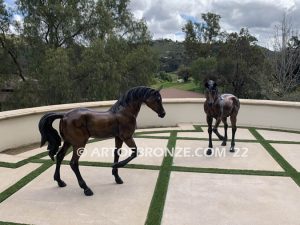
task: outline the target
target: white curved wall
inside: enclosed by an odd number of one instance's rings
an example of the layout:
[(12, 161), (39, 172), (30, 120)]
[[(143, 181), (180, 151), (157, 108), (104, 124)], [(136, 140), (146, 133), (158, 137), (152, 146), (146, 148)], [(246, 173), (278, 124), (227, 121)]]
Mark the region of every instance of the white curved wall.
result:
[[(103, 111), (107, 110), (116, 101), (104, 101), (100, 102), (93, 102), (58, 105), (40, 107), (0, 112), (0, 151), (39, 142), (40, 140), (40, 135), (37, 127), (39, 120), (44, 113), (51, 111), (67, 111), (79, 107), (83, 107), (92, 108), (96, 110)], [(238, 125), (243, 126), (263, 127), (300, 130), (300, 102), (286, 102), (259, 100), (241, 100), (241, 108), (238, 117)], [(164, 99), (163, 103), (167, 114), (165, 118), (161, 119), (150, 109), (144, 105), (142, 108), (138, 118), (138, 128), (153, 127), (175, 126), (179, 123), (197, 123), (206, 124), (206, 116), (203, 109), (203, 104), (206, 99)], [(59, 121), (55, 121), (56, 128)]]

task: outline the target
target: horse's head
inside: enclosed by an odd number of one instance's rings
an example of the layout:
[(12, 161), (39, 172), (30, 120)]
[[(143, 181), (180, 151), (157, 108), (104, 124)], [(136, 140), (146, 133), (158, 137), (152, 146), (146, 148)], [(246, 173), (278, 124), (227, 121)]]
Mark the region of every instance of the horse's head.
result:
[(157, 113), (159, 117), (163, 118), (166, 114), (166, 113), (163, 107), (162, 103), (162, 99), (159, 90), (156, 90), (145, 100), (145, 104), (150, 108)]
[(218, 94), (217, 83), (212, 80), (208, 80), (205, 84), (205, 88), (206, 88), (205, 92), (206, 100), (209, 106), (212, 106), (213, 105), (215, 101), (218, 96)]

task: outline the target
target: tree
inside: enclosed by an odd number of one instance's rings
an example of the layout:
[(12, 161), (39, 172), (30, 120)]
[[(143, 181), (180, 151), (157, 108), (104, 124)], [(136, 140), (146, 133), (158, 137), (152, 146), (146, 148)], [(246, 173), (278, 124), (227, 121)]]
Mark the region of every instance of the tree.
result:
[(184, 43), (186, 51), (191, 61), (192, 61), (198, 57), (199, 55), (201, 39), (201, 33), (202, 33), (200, 24), (199, 23), (195, 23), (191, 21), (188, 21), (182, 29), (182, 30), (185, 34), (185, 38)]
[(202, 18), (205, 22), (205, 25), (202, 26), (203, 36), (205, 42), (210, 43), (214, 42), (220, 33), (220, 27), (219, 23), (221, 16), (210, 12), (202, 14)]
[(17, 2), (20, 13), (24, 16), (24, 33), (27, 38), (33, 42), (41, 41), (54, 48), (69, 45), (76, 41), (83, 41), (82, 36), (93, 24), (91, 24), (94, 13), (94, 6), (95, 2), (92, 0), (83, 0), (69, 1), (65, 0), (61, 1), (56, 0), (52, 1), (42, 1), (20, 0)]
[(155, 56), (147, 46), (142, 46), (135, 48), (131, 48), (129, 43), (118, 37), (112, 36), (105, 41), (101, 39), (96, 40), (92, 45), (84, 50), (82, 58), (83, 58), (77, 69), (79, 74), (76, 78), (76, 83), (80, 83), (77, 89), (81, 96), (88, 96), (90, 100), (110, 99), (114, 99), (130, 87), (150, 84), (154, 73), (157, 69), (157, 59)]
[(20, 64), (17, 52), (15, 45), (15, 36), (10, 33), (11, 17), (10, 13), (8, 11), (5, 7), (3, 0), (0, 0), (0, 45), (9, 56), (10, 56), (14, 63), (17, 69), (19, 77), (20, 77), (22, 81), (25, 81), (25, 78), (23, 74), (23, 70), (21, 64)]
[(185, 34), (185, 42), (184, 40), (186, 51), (190, 58), (190, 61), (193, 61), (199, 57), (203, 57), (216, 56), (213, 47), (217, 47), (216, 42), (217, 44), (217, 38), (224, 34), (220, 32), (220, 27), (219, 23), (221, 16), (213, 13), (207, 12), (209, 13), (202, 14), (203, 23), (188, 21), (182, 29)]
[(294, 90), (299, 84), (300, 76), (300, 49), (299, 40), (297, 34), (291, 25), (286, 14), (285, 13), (282, 20), (280, 25), (275, 27), (274, 46), (273, 44), (274, 53), (270, 60), (270, 64), (272, 69), (271, 73), (273, 78), (274, 89), (277, 96), (282, 97), (288, 94)]
[[(23, 85), (15, 81), (15, 89), (8, 101), (3, 104), (5, 109), (11, 109), (21, 107), (28, 107), (49, 104), (57, 104), (78, 101), (92, 101), (118, 98), (122, 92), (133, 86), (149, 85), (158, 67), (158, 61), (156, 56), (149, 47), (151, 38), (145, 21), (135, 19), (128, 7), (129, 0), (103, 0), (99, 1), (89, 0), (61, 1), (55, 0), (47, 1), (43, 0), (39, 1), (17, 0), (18, 12), (24, 19), (24, 26), (20, 26), (19, 34), (6, 36), (8, 40), (17, 40), (13, 43), (23, 43), (15, 47), (21, 53), (22, 67), (26, 73), (26, 81)], [(3, 47), (0, 51), (0, 57), (4, 57)], [(5, 27), (15, 26), (11, 24)]]
[(184, 80), (184, 82), (187, 82), (189, 79), (191, 75), (191, 73), (190, 68), (183, 65), (182, 64), (179, 68), (177, 73), (180, 78)]
[(194, 79), (196, 83), (197, 83), (201, 86), (205, 80), (211, 79), (215, 80), (218, 78), (217, 69), (217, 61), (215, 57), (210, 57), (206, 58), (200, 57), (192, 63), (190, 71), (191, 71), (191, 75)]
[(70, 66), (69, 57), (66, 50), (62, 48), (56, 49), (47, 49), (44, 61), (38, 69), (39, 71), (38, 84), (39, 96), (41, 100), (41, 104), (51, 105), (52, 104), (60, 104), (70, 102), (74, 100), (77, 90), (73, 87), (77, 87), (73, 83), (72, 77), (70, 73)]
[(223, 83), (229, 87), (228, 89), (232, 92), (239, 97), (250, 98), (256, 98), (260, 97), (260, 89), (259, 82), (260, 76), (262, 72), (264, 63), (264, 57), (261, 51), (257, 45), (256, 46), (257, 39), (249, 33), (248, 29), (242, 28), (239, 33), (232, 33), (228, 35), (225, 43), (223, 46), (222, 50), (218, 56), (218, 72), (222, 77)]

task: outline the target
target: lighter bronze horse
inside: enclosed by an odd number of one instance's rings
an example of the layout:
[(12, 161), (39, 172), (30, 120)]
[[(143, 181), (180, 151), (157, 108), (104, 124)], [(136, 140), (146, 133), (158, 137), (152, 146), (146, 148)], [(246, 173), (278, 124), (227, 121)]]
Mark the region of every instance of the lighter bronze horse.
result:
[[(228, 126), (227, 121), (227, 117), (230, 117), (232, 128), (232, 138), (231, 143), (230, 152), (234, 152), (235, 140), (235, 135), (237, 128), (236, 124), (237, 120), (238, 110), (239, 112), (240, 104), (239, 99), (235, 96), (231, 94), (224, 94), (220, 95), (218, 92), (217, 85), (214, 81), (210, 80), (205, 83), (205, 90), (206, 100), (204, 104), (204, 110), (207, 116), (207, 120), (209, 137), (209, 148), (207, 152), (208, 155), (212, 154), (212, 131), (216, 134), (219, 139), (223, 141), (221, 145), (226, 147), (227, 137), (227, 132)], [(223, 137), (218, 131), (218, 127), (221, 121), (224, 123), (224, 129), (225, 133)], [(215, 125), (212, 129), (213, 118), (217, 119)]]
[[(41, 146), (48, 142), (49, 155), (53, 161), (56, 154), (56, 168), (53, 180), (57, 181), (59, 187), (63, 187), (67, 184), (60, 178), (60, 169), (61, 163), (69, 147), (73, 146), (73, 154), (70, 165), (76, 176), (80, 187), (84, 190), (84, 194), (88, 196), (93, 195), (92, 191), (87, 185), (80, 173), (78, 161), (82, 152), (77, 149), (84, 149), (90, 137), (103, 138), (115, 137), (115, 143), (114, 162), (112, 172), (115, 178), (116, 183), (122, 184), (123, 182), (118, 173), (118, 168), (123, 167), (137, 156), (137, 147), (133, 138), (133, 135), (136, 128), (136, 119), (140, 110), (142, 103), (144, 103), (159, 115), (162, 119), (166, 114), (162, 104), (162, 99), (159, 90), (155, 90), (147, 87), (138, 87), (128, 90), (107, 112), (100, 112), (84, 108), (75, 109), (65, 113), (48, 113), (42, 117), (39, 123), (39, 128), (41, 135)], [(122, 146), (123, 142), (132, 150), (132, 154), (124, 160), (119, 162), (120, 150)], [(60, 134), (64, 142), (60, 150), (61, 139), (57, 131), (52, 126), (54, 119), (61, 119), (59, 127)]]

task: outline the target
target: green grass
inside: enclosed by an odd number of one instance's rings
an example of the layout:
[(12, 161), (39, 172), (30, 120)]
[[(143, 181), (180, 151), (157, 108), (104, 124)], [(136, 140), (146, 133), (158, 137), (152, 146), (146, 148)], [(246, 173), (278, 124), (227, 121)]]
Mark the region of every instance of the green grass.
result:
[(10, 222), (6, 222), (0, 221), (0, 225), (28, 225), (26, 224), (16, 223)]
[(172, 82), (163, 82), (157, 83), (151, 86), (156, 89), (162, 86), (164, 88), (173, 88), (181, 90), (197, 92), (202, 94), (203, 92), (203, 90), (200, 86), (196, 85), (193, 81), (191, 81), (184, 83), (179, 83), (176, 81)]
[(247, 170), (229, 169), (209, 168), (203, 168), (189, 167), (173, 166), (171, 171), (184, 172), (204, 173), (224, 174), (237, 175), (248, 175), (267, 176), (287, 176), (289, 175), (285, 172), (272, 171), (254, 170)]
[(9, 197), (19, 190), (34, 179), (38, 176), (43, 172), (49, 168), (52, 164), (48, 163), (44, 163), (44, 164), (24, 177), (16, 183), (2, 192), (0, 195), (0, 203), (2, 202)]
[[(148, 225), (157, 225), (161, 223), (162, 216), (166, 197), (169, 182), (172, 164), (173, 158), (170, 154), (167, 154), (164, 158), (159, 174), (156, 185), (152, 200), (150, 206), (145, 224)], [(177, 132), (173, 131), (170, 136), (170, 138), (167, 146), (169, 150), (174, 149), (176, 144), (176, 140)]]
[(30, 157), (26, 159), (20, 161), (16, 163), (2, 162), (0, 162), (0, 167), (15, 168), (21, 167), (22, 166), (36, 159), (39, 159), (48, 155), (48, 152), (43, 152), (41, 153), (40, 153), (36, 155)]
[(202, 125), (193, 125), (193, 127), (194, 127), (196, 131), (200, 132), (204, 132), (201, 126)]
[(255, 137), (260, 143), (269, 153), (277, 162), (284, 170), (288, 175), (289, 176), (294, 180), (296, 184), (300, 187), (300, 176), (296, 169), (289, 164), (272, 146), (269, 142), (264, 139), (254, 128), (249, 128), (249, 130)]
[[(137, 164), (128, 164), (123, 168), (133, 169), (137, 169), (154, 170), (159, 170), (160, 168), (160, 166), (151, 165)], [(112, 167), (112, 163), (100, 162), (81, 161), (80, 161), (79, 164), (81, 166), (85, 166), (102, 167), (107, 167), (111, 168)], [(69, 165), (70, 161), (69, 160), (65, 160), (61, 163), (64, 165)]]

